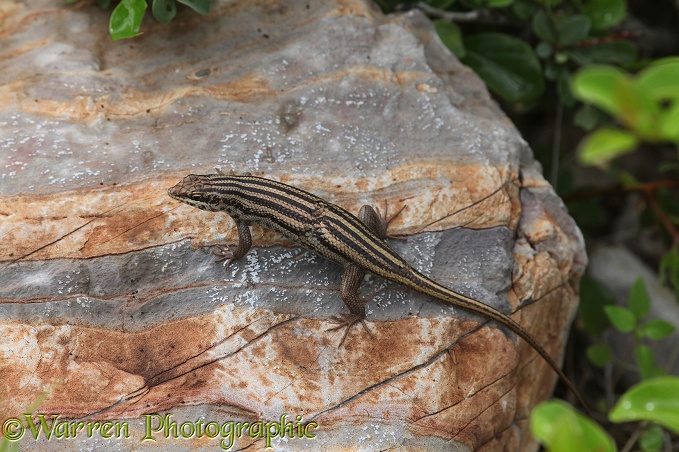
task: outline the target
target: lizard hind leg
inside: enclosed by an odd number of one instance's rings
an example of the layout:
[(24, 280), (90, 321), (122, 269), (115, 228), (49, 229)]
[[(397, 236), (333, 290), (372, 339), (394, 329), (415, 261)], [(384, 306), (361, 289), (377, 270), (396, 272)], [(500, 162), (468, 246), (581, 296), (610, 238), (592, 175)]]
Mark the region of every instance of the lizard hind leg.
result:
[(375, 338), (365, 323), (365, 304), (358, 294), (359, 287), (366, 273), (363, 268), (355, 264), (350, 264), (346, 266), (341, 279), (340, 296), (345, 304), (349, 309), (350, 313), (341, 314), (332, 318), (339, 325), (329, 330), (336, 330), (346, 328), (345, 333), (339, 345), (341, 347), (353, 326), (360, 322), (372, 338)]
[(385, 212), (383, 216), (378, 209), (368, 205), (364, 205), (360, 210), (358, 216), (359, 220), (382, 239), (388, 238), (395, 239), (404, 240), (404, 238), (388, 234), (388, 228), (391, 222), (406, 208), (404, 204), (395, 214), (390, 217), (388, 215), (388, 205), (385, 201)]

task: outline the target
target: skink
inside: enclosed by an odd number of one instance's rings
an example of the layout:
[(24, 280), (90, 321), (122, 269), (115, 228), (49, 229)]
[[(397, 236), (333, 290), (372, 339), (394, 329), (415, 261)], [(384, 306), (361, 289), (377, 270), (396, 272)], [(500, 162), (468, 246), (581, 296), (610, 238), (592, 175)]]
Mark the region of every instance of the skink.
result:
[(555, 371), (587, 410), (587, 405), (572, 383), (552, 358), (529, 332), (507, 315), (492, 307), (440, 285), (414, 269), (385, 242), (387, 221), (383, 220), (371, 206), (363, 206), (357, 217), (342, 208), (298, 188), (272, 180), (247, 174), (241, 175), (213, 174), (201, 175), (191, 174), (167, 191), (172, 198), (206, 211), (225, 212), (234, 220), (238, 231), (239, 240), (235, 250), (222, 246), (220, 254), (227, 263), (245, 256), (252, 244), (249, 224), (275, 230), (297, 243), (341, 265), (344, 270), (341, 277), (340, 296), (351, 313), (344, 316), (342, 324), (347, 327), (346, 334), (352, 325), (365, 318), (364, 301), (359, 297), (358, 289), (367, 271), (448, 303), (482, 315), (505, 326), (530, 344)]

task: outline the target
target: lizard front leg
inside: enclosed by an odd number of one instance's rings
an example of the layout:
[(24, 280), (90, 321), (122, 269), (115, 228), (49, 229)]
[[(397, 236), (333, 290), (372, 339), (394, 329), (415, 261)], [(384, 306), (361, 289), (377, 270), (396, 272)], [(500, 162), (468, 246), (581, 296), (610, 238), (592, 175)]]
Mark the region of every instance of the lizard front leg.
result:
[(212, 252), (213, 255), (220, 256), (220, 258), (215, 260), (215, 263), (225, 261), (225, 268), (229, 266), (233, 261), (242, 258), (250, 250), (252, 243), (251, 233), (250, 232), (249, 227), (246, 222), (234, 219), (233, 219), (236, 224), (238, 235), (238, 243), (235, 250), (231, 250), (230, 245), (217, 245), (220, 251), (218, 252)]

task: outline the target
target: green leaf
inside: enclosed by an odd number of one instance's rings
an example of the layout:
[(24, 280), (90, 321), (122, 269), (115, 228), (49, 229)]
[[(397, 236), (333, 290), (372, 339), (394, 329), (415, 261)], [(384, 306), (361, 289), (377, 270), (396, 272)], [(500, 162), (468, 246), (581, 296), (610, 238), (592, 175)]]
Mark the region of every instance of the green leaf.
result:
[(140, 34), (139, 29), (148, 4), (143, 0), (122, 0), (112, 12), (109, 24), (109, 32), (113, 40), (118, 40), (133, 37)]
[(625, 0), (591, 0), (585, 4), (583, 12), (590, 20), (594, 30), (604, 30), (621, 22), (626, 17), (626, 4)]
[(533, 14), (537, 6), (532, 2), (528, 0), (516, 0), (512, 6), (512, 11), (518, 18), (522, 20), (526, 20), (530, 18)]
[(652, 340), (660, 340), (664, 339), (674, 332), (676, 329), (674, 325), (670, 323), (660, 319), (652, 319), (647, 322), (642, 328), (643, 334), (647, 337)]
[(456, 24), (442, 20), (434, 20), (433, 22), (436, 30), (439, 37), (446, 47), (454, 53), (460, 59), (464, 58), (466, 52), (462, 40), (462, 35), (460, 29)]
[(659, 266), (659, 270), (660, 280), (662, 284), (671, 283), (675, 290), (679, 290), (679, 247), (675, 246), (663, 256)]
[(645, 452), (658, 452), (662, 451), (664, 442), (664, 430), (660, 426), (656, 425), (651, 425), (644, 430), (639, 440), (639, 445), (641, 446), (641, 450)]
[(638, 143), (638, 139), (632, 134), (628, 132), (616, 129), (608, 128), (601, 128), (586, 137), (581, 144), (579, 150), (579, 159), (583, 165), (602, 165), (619, 156), (629, 152), (635, 149)]
[(112, 0), (97, 0), (97, 4), (99, 8), (104, 9), (108, 9), (111, 4)]
[(612, 306), (611, 305), (603, 307), (610, 321), (617, 330), (623, 333), (628, 333), (632, 331), (636, 325), (636, 320), (634, 314), (629, 309), (619, 306)]
[(660, 124), (660, 130), (661, 138), (665, 140), (674, 142), (679, 147), (679, 101), (675, 100), (673, 104), (662, 113), (659, 120)]
[(676, 434), (679, 434), (679, 378), (672, 376), (663, 376), (643, 381), (631, 388), (624, 394), (620, 398), (609, 414), (609, 421), (616, 423), (635, 421), (650, 421), (663, 426)]
[(637, 320), (641, 320), (647, 316), (650, 309), (650, 298), (644, 281), (641, 277), (637, 277), (631, 288), (628, 303), (630, 309), (635, 316)]
[(188, 6), (198, 13), (204, 15), (209, 13), (211, 5), (211, 0), (176, 0), (180, 3)]
[(486, 83), (493, 92), (509, 102), (513, 103), (532, 100), (540, 96), (544, 89), (544, 82), (539, 61), (531, 48), (523, 41), (501, 33), (484, 33), (464, 38), (464, 45), (468, 54), (462, 61), (471, 67)]
[(581, 66), (597, 64), (610, 64), (625, 67), (629, 67), (636, 61), (638, 52), (637, 48), (631, 41), (622, 39), (609, 42), (604, 42), (584, 47), (573, 48), (568, 50), (569, 56)]
[(545, 41), (541, 41), (535, 48), (537, 56), (544, 59), (552, 55), (553, 51), (553, 47), (552, 46), (549, 42)]
[(599, 344), (588, 347), (586, 354), (589, 360), (598, 367), (602, 368), (610, 362), (612, 354), (611, 348), (606, 344)]
[(571, 46), (585, 40), (589, 33), (591, 26), (589, 18), (581, 15), (570, 15), (568, 16), (557, 18), (556, 25), (558, 43), (562, 46)]
[(679, 99), (679, 57), (671, 57), (655, 61), (636, 76), (640, 88), (649, 93), (652, 99), (657, 100), (662, 100)]
[(545, 11), (541, 9), (533, 16), (532, 25), (533, 32), (542, 40), (553, 44), (556, 43), (558, 36), (556, 26), (549, 15), (547, 15)]
[(631, 83), (631, 78), (619, 69), (611, 66), (591, 66), (582, 69), (575, 74), (572, 82), (573, 92), (576, 98), (582, 101), (591, 103), (595, 105), (614, 116), (621, 117), (623, 113), (618, 97), (618, 93)]
[(600, 124), (603, 114), (599, 112), (596, 108), (588, 104), (584, 104), (577, 110), (574, 116), (574, 120), (575, 124), (587, 131), (591, 131), (595, 127)]
[(539, 404), (530, 414), (530, 428), (533, 435), (546, 449), (552, 452), (569, 452), (592, 451), (602, 452), (615, 451), (615, 446), (612, 439), (596, 422), (577, 412), (569, 405), (562, 401), (553, 400)]
[(169, 23), (175, 16), (177, 12), (176, 5), (174, 0), (153, 0), (152, 7), (152, 12), (154, 17), (159, 21), (163, 23)]
[(656, 376), (656, 370), (654, 354), (652, 350), (648, 346), (644, 345), (639, 345), (635, 347), (635, 353), (641, 376), (642, 379), (645, 380), (650, 378)]

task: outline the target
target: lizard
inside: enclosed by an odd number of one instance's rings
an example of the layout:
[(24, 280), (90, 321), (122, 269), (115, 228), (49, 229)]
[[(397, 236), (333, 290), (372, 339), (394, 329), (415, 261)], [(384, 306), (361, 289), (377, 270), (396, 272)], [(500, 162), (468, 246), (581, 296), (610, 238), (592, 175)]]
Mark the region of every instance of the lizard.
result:
[(219, 246), (218, 261), (226, 261), (226, 266), (245, 255), (253, 245), (249, 226), (254, 225), (272, 230), (342, 266), (340, 296), (351, 313), (340, 316), (340, 328), (347, 327), (342, 343), (353, 325), (366, 319), (365, 304), (357, 292), (366, 272), (369, 272), (449, 304), (477, 313), (506, 327), (527, 342), (553, 369), (589, 413), (587, 404), (576, 388), (555, 361), (528, 331), (506, 314), (473, 298), (458, 293), (432, 280), (415, 269), (385, 242), (389, 220), (381, 217), (372, 206), (364, 205), (356, 216), (341, 207), (293, 186), (247, 173), (239, 175), (218, 173), (203, 175), (190, 174), (168, 190), (169, 197), (206, 211), (227, 213), (235, 223), (239, 240), (233, 251), (229, 246)]

